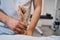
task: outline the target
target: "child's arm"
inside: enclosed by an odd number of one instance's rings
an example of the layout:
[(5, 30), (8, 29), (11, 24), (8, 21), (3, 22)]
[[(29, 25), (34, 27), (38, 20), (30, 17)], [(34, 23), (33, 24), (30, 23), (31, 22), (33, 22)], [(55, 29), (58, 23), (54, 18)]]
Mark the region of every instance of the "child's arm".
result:
[(34, 30), (37, 23), (39, 19), (41, 14), (42, 4), (42, 0), (35, 0), (33, 1), (34, 3), (34, 10), (35, 10), (31, 20), (31, 22), (27, 31), (27, 35), (31, 36)]

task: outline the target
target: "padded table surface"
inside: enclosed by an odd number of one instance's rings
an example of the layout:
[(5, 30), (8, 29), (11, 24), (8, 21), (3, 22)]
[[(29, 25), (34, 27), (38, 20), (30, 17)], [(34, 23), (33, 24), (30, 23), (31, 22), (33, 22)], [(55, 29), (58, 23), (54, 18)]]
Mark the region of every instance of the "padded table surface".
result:
[(34, 37), (22, 35), (0, 35), (0, 40), (60, 40), (60, 36), (55, 36), (43, 37)]

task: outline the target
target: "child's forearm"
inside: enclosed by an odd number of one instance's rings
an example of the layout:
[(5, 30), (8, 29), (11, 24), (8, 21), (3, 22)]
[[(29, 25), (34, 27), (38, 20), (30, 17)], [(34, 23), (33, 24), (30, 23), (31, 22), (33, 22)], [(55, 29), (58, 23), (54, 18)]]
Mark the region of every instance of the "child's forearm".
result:
[(41, 11), (41, 10), (40, 6), (39, 6), (35, 9), (34, 14), (32, 17), (31, 22), (29, 26), (28, 30), (33, 32), (38, 21), (40, 17)]

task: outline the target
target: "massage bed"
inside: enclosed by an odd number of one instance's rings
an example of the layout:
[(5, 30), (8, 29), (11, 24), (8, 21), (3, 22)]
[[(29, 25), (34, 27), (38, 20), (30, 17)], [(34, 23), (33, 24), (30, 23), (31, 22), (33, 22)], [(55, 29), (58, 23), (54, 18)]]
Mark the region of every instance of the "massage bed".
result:
[(42, 37), (35, 37), (23, 35), (0, 35), (0, 40), (60, 40), (60, 36), (54, 36)]

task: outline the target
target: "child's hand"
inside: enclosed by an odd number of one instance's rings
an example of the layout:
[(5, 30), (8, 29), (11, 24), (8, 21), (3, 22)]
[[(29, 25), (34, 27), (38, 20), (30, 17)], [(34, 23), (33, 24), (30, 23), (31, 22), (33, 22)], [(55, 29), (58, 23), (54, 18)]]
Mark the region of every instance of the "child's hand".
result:
[(32, 36), (33, 34), (33, 32), (29, 30), (28, 29), (25, 33), (25, 35)]

